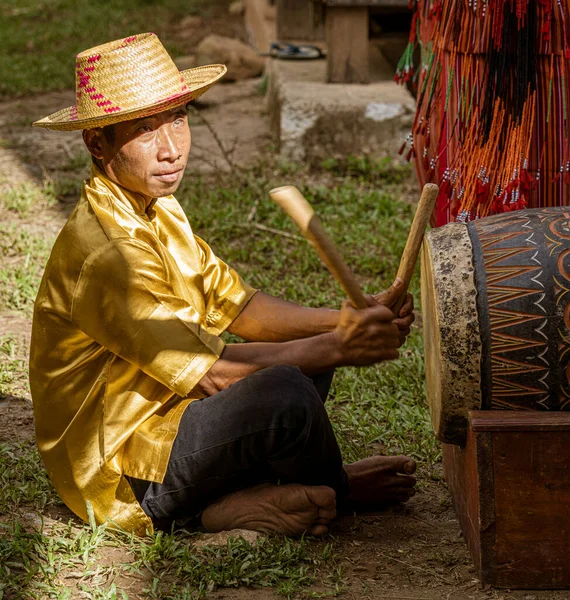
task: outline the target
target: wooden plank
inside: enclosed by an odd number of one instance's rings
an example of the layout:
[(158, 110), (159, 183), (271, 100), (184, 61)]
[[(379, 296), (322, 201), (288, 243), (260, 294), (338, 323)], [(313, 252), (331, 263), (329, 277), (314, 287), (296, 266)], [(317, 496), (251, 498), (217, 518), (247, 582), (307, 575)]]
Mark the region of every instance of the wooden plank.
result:
[(560, 419), (567, 421), (566, 413), (534, 413), (530, 411), (471, 411), (465, 448), (443, 444), (444, 471), (458, 519), (482, 583), (502, 588), (521, 589), (570, 589), (570, 516), (568, 509), (570, 502), (570, 447), (567, 428), (558, 428)]
[(459, 520), (462, 532), (479, 575), (482, 571), (482, 558), (480, 528), (480, 517), (479, 478), (477, 466), (477, 458), (474, 432), (468, 430), (465, 448), (450, 444), (443, 444), (443, 454), (444, 476), (450, 492), (455, 512)]
[(570, 505), (570, 448), (567, 431), (498, 432), (492, 433), (495, 456), (494, 471), (496, 522), (496, 574), (487, 582), (499, 587), (525, 589), (553, 589), (570, 587), (570, 517), (568, 509)]
[(343, 7), (328, 7), (326, 17), (326, 32), (328, 51), (328, 83), (369, 83), (368, 32), (368, 8), (364, 7), (347, 8)]
[(475, 432), (514, 431), (570, 431), (570, 412), (503, 410), (491, 410), (489, 411), (470, 411), (469, 414), (471, 425)]
[(247, 29), (252, 39), (253, 44), (259, 52), (268, 53), (270, 49), (270, 43), (276, 40), (275, 7), (267, 4), (266, 0), (245, 0), (245, 20)]
[(279, 41), (312, 41), (323, 40), (325, 36), (324, 19), (324, 7), (322, 3), (311, 2), (306, 0), (277, 0), (277, 37)]
[(497, 563), (495, 546), (496, 542), (496, 516), (495, 493), (494, 466), (495, 459), (493, 434), (489, 432), (474, 433), (473, 428), (469, 426), (468, 436), (476, 446), (477, 473), (479, 508), (479, 518), (478, 522), (480, 553), (480, 578), (483, 585), (493, 580), (496, 570)]

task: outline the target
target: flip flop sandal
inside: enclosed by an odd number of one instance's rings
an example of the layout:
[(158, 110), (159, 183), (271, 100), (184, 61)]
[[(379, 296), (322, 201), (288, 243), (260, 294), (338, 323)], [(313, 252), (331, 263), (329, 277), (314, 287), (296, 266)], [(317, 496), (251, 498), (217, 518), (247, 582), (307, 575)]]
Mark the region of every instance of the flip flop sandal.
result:
[(270, 45), (270, 49), (269, 53), (261, 53), (260, 56), (268, 56), (274, 58), (292, 60), (311, 60), (324, 58), (325, 56), (321, 49), (316, 46), (310, 45), (297, 45), (279, 42), (272, 42)]

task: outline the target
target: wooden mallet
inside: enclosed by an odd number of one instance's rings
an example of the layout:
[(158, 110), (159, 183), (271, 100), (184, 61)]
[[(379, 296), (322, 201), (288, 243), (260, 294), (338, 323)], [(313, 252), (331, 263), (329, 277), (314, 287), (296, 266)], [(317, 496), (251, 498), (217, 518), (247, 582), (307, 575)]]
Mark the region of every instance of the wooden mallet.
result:
[[(354, 307), (358, 309), (366, 308), (368, 304), (352, 271), (346, 264), (337, 248), (324, 229), (320, 219), (311, 206), (295, 186), (283, 186), (269, 191), (272, 200), (281, 207), (284, 212), (289, 215), (316, 250), (321, 259), (344, 290)], [(404, 282), (404, 289), (401, 296), (393, 309), (396, 317), (405, 298), (417, 259), (427, 224), (434, 207), (438, 192), (438, 187), (433, 184), (427, 184), (423, 190), (399, 267), (397, 276), (402, 278)]]
[(432, 213), (434, 209), (439, 191), (438, 185), (429, 183), (424, 185), (403, 253), (400, 262), (396, 277), (400, 277), (404, 283), (404, 288), (400, 297), (396, 303), (392, 308), (395, 316), (397, 317), (404, 301), (414, 272), (424, 235)]

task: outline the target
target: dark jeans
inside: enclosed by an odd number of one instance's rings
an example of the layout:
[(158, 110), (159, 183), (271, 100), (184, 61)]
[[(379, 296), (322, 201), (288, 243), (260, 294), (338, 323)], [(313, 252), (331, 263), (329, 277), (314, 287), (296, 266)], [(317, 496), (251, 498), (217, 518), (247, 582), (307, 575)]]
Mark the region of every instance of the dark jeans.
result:
[(173, 521), (186, 525), (197, 517), (207, 505), (229, 493), (264, 482), (326, 485), (335, 489), (340, 500), (349, 494), (348, 478), (343, 468), (340, 451), (324, 406), (333, 375), (333, 370), (308, 379), (297, 367), (275, 366), (257, 372), (217, 394), (191, 403), (184, 412), (173, 446), (166, 474), (162, 484), (129, 478), (131, 486), (144, 511), (160, 527), (169, 528)]

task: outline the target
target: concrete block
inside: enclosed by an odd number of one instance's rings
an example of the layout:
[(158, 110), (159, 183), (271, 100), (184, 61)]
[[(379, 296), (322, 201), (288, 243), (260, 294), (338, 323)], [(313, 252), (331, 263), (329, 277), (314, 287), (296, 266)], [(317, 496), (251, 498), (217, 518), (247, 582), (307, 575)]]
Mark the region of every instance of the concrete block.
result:
[(278, 143), (280, 154), (287, 159), (300, 162), (318, 163), (325, 158), (367, 154), (396, 156), (399, 148), (410, 131), (415, 111), (415, 101), (407, 90), (390, 79), (386, 79), (366, 85), (350, 84), (326, 84), (326, 65), (324, 61), (286, 61), (270, 60), (266, 71), (269, 77), (267, 100), (272, 132)]

